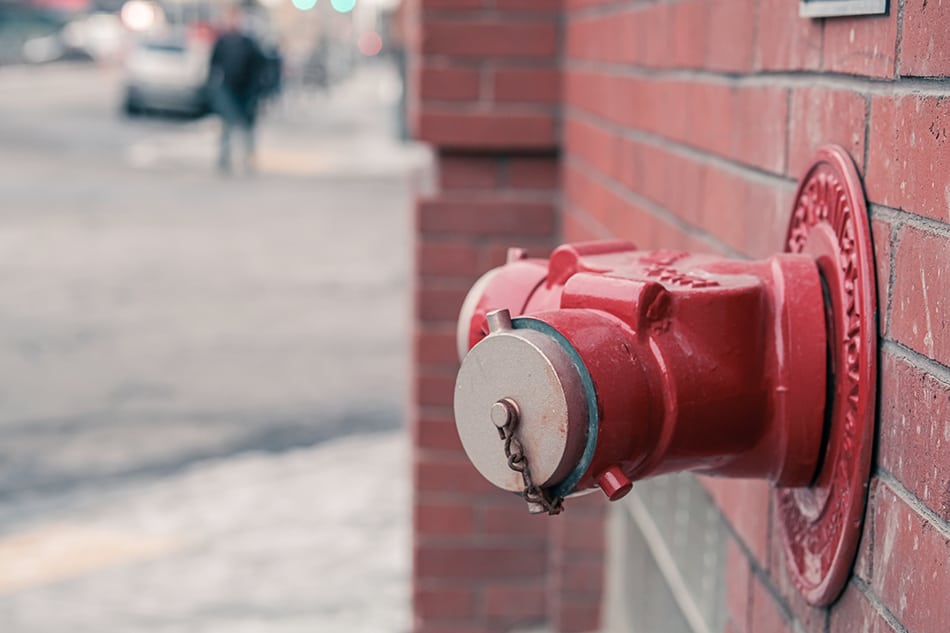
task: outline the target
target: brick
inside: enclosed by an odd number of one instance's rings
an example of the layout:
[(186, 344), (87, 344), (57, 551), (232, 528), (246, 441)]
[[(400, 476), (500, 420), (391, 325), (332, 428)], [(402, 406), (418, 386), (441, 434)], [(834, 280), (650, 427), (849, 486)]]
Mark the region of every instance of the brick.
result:
[(707, 7), (707, 28), (706, 67), (713, 70), (739, 72), (751, 70), (753, 62), (753, 47), (755, 40), (756, 17), (757, 13), (756, 6), (758, 0), (711, 0), (705, 3)]
[(888, 16), (866, 16), (825, 20), (824, 39), (823, 70), (883, 78), (895, 77), (897, 37), (897, 10), (891, 10)]
[(417, 245), (417, 272), (424, 276), (428, 275), (448, 277), (462, 277), (466, 279), (474, 279), (479, 273), (478, 264), (479, 252), (477, 246), (469, 242), (458, 240), (442, 240), (438, 241), (428, 240)]
[(863, 96), (849, 91), (809, 88), (793, 91), (790, 116), (790, 140), (788, 174), (797, 179), (803, 176), (817, 149), (826, 144), (838, 144), (845, 148), (857, 164), (859, 171), (863, 171), (867, 101)]
[(575, 517), (596, 517), (605, 518), (612, 504), (603, 496), (598, 494), (589, 494), (580, 496), (571, 500), (571, 515)]
[(597, 113), (598, 97), (602, 97), (603, 85), (595, 74), (579, 70), (566, 68), (562, 79), (563, 93), (563, 105), (572, 107), (588, 112)]
[(670, 16), (672, 36), (672, 43), (667, 52), (672, 55), (672, 66), (679, 68), (700, 68), (706, 63), (707, 53), (707, 39), (711, 34), (707, 20), (707, 3), (703, 2), (694, 1), (674, 3), (670, 8), (672, 12)]
[(531, 114), (503, 112), (492, 112), (448, 111), (425, 108), (419, 113), (417, 139), (433, 144), (454, 149), (477, 149), (532, 150), (549, 149), (556, 145), (555, 118), (552, 113), (541, 111)]
[(504, 9), (510, 11), (516, 10), (520, 12), (539, 12), (560, 14), (562, 8), (562, 4), (561, 0), (506, 0), (503, 5)]
[(575, 236), (568, 239), (580, 241), (620, 236), (627, 238), (633, 237), (638, 247), (646, 249), (653, 247), (677, 248), (678, 238), (673, 235), (671, 226), (649, 214), (641, 208), (624, 200), (569, 163), (565, 171), (565, 198), (574, 205), (565, 219), (565, 234)]
[(459, 619), (450, 619), (452, 620), (430, 621), (417, 622), (412, 629), (413, 633), (497, 633), (497, 629), (490, 625), (457, 620)]
[[(572, 108), (590, 113), (605, 118), (607, 113), (605, 100), (607, 96), (607, 87), (609, 83), (605, 77), (593, 72), (571, 69), (566, 69), (563, 78), (563, 85), (564, 105)], [(588, 122), (575, 120), (574, 124), (579, 126)], [(614, 83), (617, 87), (621, 82), (619, 76)], [(635, 103), (629, 103), (629, 107), (635, 107)]]
[(565, 149), (573, 157), (581, 158), (587, 163), (602, 173), (609, 174), (619, 173), (621, 168), (621, 158), (624, 141), (600, 126), (573, 119), (569, 119), (566, 123), (565, 130)]
[(921, 353), (946, 365), (950, 365), (950, 236), (935, 234), (906, 225), (899, 235), (894, 261), (895, 273), (891, 313), (891, 334), (896, 340)]
[(442, 55), (463, 58), (552, 58), (557, 52), (557, 29), (553, 21), (514, 22), (501, 19), (495, 20), (453, 20), (431, 19), (422, 23), (423, 35), (421, 51), (425, 55)]
[(420, 545), (416, 543), (414, 555), (414, 567), (418, 576), (422, 578), (433, 578), (483, 580), (487, 579), (510, 580), (526, 578), (534, 578), (544, 573), (545, 565), (544, 547), (536, 547), (520, 543), (515, 546), (457, 546), (433, 544)]
[(569, 512), (549, 520), (551, 546), (548, 566), (549, 594), (549, 619), (556, 631), (585, 631), (598, 630), (600, 603), (605, 579), (604, 556), (606, 505), (599, 495), (588, 495), (574, 500)]
[(448, 327), (440, 328), (431, 328), (417, 329), (414, 338), (415, 361), (421, 365), (439, 366), (444, 365), (453, 370), (457, 367), (459, 361), (456, 343), (456, 331)]
[(422, 405), (441, 405), (450, 406), (453, 401), (455, 379), (452, 372), (441, 372), (437, 373), (427, 372), (418, 372), (415, 379), (416, 391), (415, 396), (418, 403)]
[(480, 72), (476, 69), (468, 68), (423, 66), (420, 73), (418, 93), (421, 98), (425, 100), (472, 101), (478, 100), (481, 88), (481, 81)]
[[(615, 25), (608, 20), (606, 15), (585, 15), (571, 21), (569, 28), (576, 28), (578, 32), (579, 53), (576, 57), (590, 61), (607, 62), (622, 62), (621, 43), (616, 38), (617, 30)], [(613, 15), (616, 22), (621, 23), (631, 13), (627, 11), (621, 11)], [(631, 39), (636, 32), (630, 30)]]
[(467, 618), (472, 616), (474, 612), (474, 597), (472, 589), (466, 587), (456, 588), (439, 586), (423, 588), (416, 587), (413, 592), (413, 605), (416, 616), (426, 619), (451, 618)]
[(697, 160), (655, 145), (631, 141), (626, 143), (621, 147), (620, 164), (621, 183), (663, 207), (686, 222), (695, 225), (700, 222), (705, 198), (702, 189), (707, 164)]
[(778, 173), (784, 173), (787, 121), (787, 89), (756, 86), (739, 87), (703, 82), (689, 83), (653, 80), (630, 83), (624, 88), (625, 94), (615, 98), (634, 102), (615, 115), (618, 123), (668, 137), (673, 140), (718, 154), (735, 161)]
[(595, 562), (587, 561), (576, 561), (564, 567), (560, 574), (560, 590), (566, 595), (594, 594), (600, 595), (605, 582), (605, 566), (603, 560)]
[(416, 315), (422, 322), (454, 322), (457, 318), (468, 289), (464, 286), (439, 286), (426, 283), (416, 290)]
[(744, 479), (724, 479), (708, 477), (698, 477), (698, 481), (704, 486), (741, 539), (757, 560), (765, 562), (766, 558), (768, 530), (768, 518), (771, 489), (767, 481)]
[(700, 216), (694, 221), (707, 232), (715, 236), (736, 250), (750, 257), (763, 258), (782, 251), (787, 230), (788, 215), (794, 193), (790, 188), (782, 188), (751, 180), (737, 173), (709, 166), (704, 172), (699, 189), (702, 193)]
[(551, 623), (558, 633), (586, 633), (599, 630), (601, 618), (601, 608), (599, 604), (580, 604), (562, 603), (554, 607), (554, 612), (550, 614)]
[[(612, 15), (601, 16), (601, 25), (605, 23), (609, 30), (611, 47), (608, 58), (616, 63), (634, 65), (647, 65), (649, 61), (643, 49), (650, 40), (650, 32), (656, 33), (657, 37), (669, 34), (668, 28), (672, 26), (664, 12), (673, 8), (660, 5), (642, 7)], [(591, 39), (597, 42), (604, 42), (603, 27), (598, 25), (591, 34)], [(697, 53), (701, 65), (704, 51), (702, 50)]]
[(571, 10), (610, 4), (613, 0), (564, 0), (564, 8), (569, 11)]
[(457, 200), (441, 199), (420, 202), (418, 206), (418, 229), (425, 234), (455, 234), (493, 236), (533, 236), (544, 237), (552, 235), (554, 231), (554, 207), (548, 203), (521, 202), (499, 199), (487, 201), (477, 200)]
[(603, 552), (606, 547), (606, 527), (604, 518), (600, 515), (586, 516), (570, 516), (565, 513), (549, 520), (552, 522), (557, 521), (563, 524), (562, 528), (559, 532), (559, 545), (567, 550), (587, 552)]
[(604, 225), (608, 230), (611, 236), (619, 236), (625, 238), (634, 237), (636, 245), (642, 249), (647, 250), (659, 248), (682, 248), (681, 240), (686, 235), (666, 221), (655, 216), (637, 205), (628, 204), (621, 208), (614, 208), (605, 220)]
[(543, 157), (537, 158), (514, 158), (510, 161), (509, 168), (510, 185), (514, 188), (540, 189), (553, 190), (559, 186), (559, 164), (556, 158)]
[[(638, 65), (654, 68), (666, 68), (671, 66), (673, 59), (670, 54), (669, 43), (672, 38), (674, 13), (672, 6), (666, 3), (661, 3), (647, 6), (636, 12), (629, 15), (627, 24), (607, 18), (608, 22), (613, 29), (610, 40), (620, 42), (627, 37), (633, 39), (633, 62)], [(623, 26), (634, 27), (633, 32), (629, 33), (624, 30)]]
[(480, 9), (483, 5), (483, 0), (416, 0), (419, 4), (420, 8), (429, 9), (452, 9), (456, 10), (469, 9)]
[(443, 155), (439, 157), (438, 165), (440, 184), (443, 189), (491, 189), (497, 187), (499, 183), (499, 160), (494, 157), (460, 156)]
[(904, 76), (945, 76), (950, 74), (950, 40), (947, 36), (947, 26), (950, 22), (950, 3), (931, 0), (904, 0), (900, 64), (900, 74)]
[(726, 554), (726, 575), (725, 579), (726, 591), (726, 603), (730, 619), (735, 623), (737, 631), (742, 632), (749, 631), (749, 606), (751, 602), (751, 583), (752, 574), (749, 562), (734, 540), (730, 539), (727, 545)]
[(602, 16), (585, 16), (570, 22), (568, 29), (572, 34), (574, 57), (594, 61), (610, 61), (609, 38), (603, 30), (609, 27)]
[(565, 197), (573, 203), (584, 210), (590, 218), (601, 224), (608, 223), (608, 218), (622, 213), (627, 204), (617, 191), (611, 189), (603, 180), (594, 176), (593, 170), (581, 169), (576, 165), (570, 164), (567, 169), (567, 177), (565, 185)]
[(754, 580), (752, 589), (750, 617), (750, 633), (792, 633), (793, 629), (788, 621), (783, 608), (768, 591), (761, 582)]
[(593, 225), (589, 220), (586, 213), (579, 209), (575, 208), (566, 208), (565, 213), (562, 219), (564, 240), (569, 242), (576, 241), (590, 241), (600, 239), (607, 239), (611, 237), (603, 227)]
[(486, 270), (506, 264), (509, 249), (513, 246), (524, 248), (529, 257), (548, 258), (553, 247), (551, 240), (532, 238), (519, 237), (515, 240), (491, 241), (483, 248), (481, 266), (482, 270)]
[(503, 617), (507, 619), (542, 618), (545, 612), (545, 592), (542, 586), (521, 586), (509, 584), (492, 584), (485, 587), (483, 591), (483, 612), (488, 617)]
[(880, 220), (873, 220), (871, 224), (874, 255), (876, 264), (876, 274), (878, 302), (878, 330), (879, 336), (883, 337), (888, 330), (887, 317), (889, 310), (888, 302), (890, 294), (891, 242), (891, 225)]
[(797, 3), (784, 0), (760, 0), (758, 14), (758, 35), (756, 41), (757, 48), (756, 53), (757, 67), (763, 70), (814, 70), (819, 68), (821, 63), (822, 37), (822, 20), (801, 19), (798, 14), (799, 8)]
[(547, 103), (554, 103), (558, 101), (560, 96), (560, 71), (555, 68), (499, 68), (493, 72), (493, 98), (497, 101), (509, 101)]
[(593, 28), (592, 20), (580, 18), (569, 18), (565, 26), (564, 45), (565, 56), (570, 59), (590, 59), (593, 51), (598, 41), (593, 35)]
[[(693, 102), (691, 106), (697, 109), (692, 120), (694, 127), (690, 130), (692, 138), (709, 139), (706, 148), (736, 161), (781, 174), (785, 168), (787, 137), (787, 117), (788, 105), (787, 90), (767, 87), (751, 87), (741, 89), (717, 88), (717, 92), (728, 99), (729, 115), (723, 123), (729, 128), (709, 124), (710, 118), (704, 121), (700, 112), (703, 106), (701, 101)], [(749, 121), (757, 121), (753, 126)], [(702, 90), (698, 96), (702, 98)]]
[(497, 489), (481, 476), (463, 454), (454, 459), (429, 456), (420, 457), (415, 464), (415, 489), (420, 492), (455, 493), (460, 500), (469, 494), (482, 493), (499, 494)]
[(479, 528), (485, 535), (511, 537), (528, 536), (542, 539), (546, 538), (549, 525), (546, 520), (547, 516), (529, 515), (524, 502), (519, 498), (515, 497), (511, 498), (500, 497), (489, 505), (479, 508), (478, 512)]
[(848, 586), (840, 599), (831, 611), (830, 618), (830, 633), (890, 633), (894, 630), (887, 621), (856, 585), (852, 583)]
[(945, 633), (947, 624), (950, 620), (950, 575), (950, 535), (939, 530), (908, 505), (886, 486), (880, 486), (873, 520), (875, 537), (872, 588), (884, 605), (907, 630), (917, 633)]
[(472, 533), (474, 529), (474, 513), (470, 503), (437, 503), (431, 502), (417, 502), (414, 506), (414, 529), (418, 538), (433, 536), (447, 536), (467, 535)]
[(423, 415), (417, 420), (416, 439), (416, 445), (420, 448), (424, 449), (450, 451), (461, 451), (462, 447), (454, 421), (451, 417), (439, 417), (431, 415)]
[(882, 359), (880, 394), (881, 398), (879, 454), (880, 465), (895, 477), (931, 509), (945, 519), (950, 521), (950, 385), (927, 373), (906, 360), (884, 352)]
[(872, 98), (867, 173), (865, 180), (868, 198), (876, 203), (907, 210), (945, 222), (950, 221), (950, 130), (950, 99), (910, 95), (899, 98), (884, 96)]
[[(606, 105), (597, 105), (595, 111), (623, 126), (643, 130), (691, 146), (706, 147), (703, 141), (709, 137), (708, 117), (702, 125), (701, 105), (691, 100), (714, 101), (733, 107), (740, 103), (738, 99), (730, 97), (731, 88), (717, 84), (674, 80), (634, 79), (611, 81), (609, 77), (599, 77), (598, 81), (607, 83), (606, 96)], [(719, 142), (732, 140), (725, 134), (716, 137)], [(727, 119), (719, 119), (719, 125), (731, 125)], [(732, 116), (731, 109), (719, 113), (723, 116)], [(743, 130), (733, 130), (732, 134), (744, 134)]]

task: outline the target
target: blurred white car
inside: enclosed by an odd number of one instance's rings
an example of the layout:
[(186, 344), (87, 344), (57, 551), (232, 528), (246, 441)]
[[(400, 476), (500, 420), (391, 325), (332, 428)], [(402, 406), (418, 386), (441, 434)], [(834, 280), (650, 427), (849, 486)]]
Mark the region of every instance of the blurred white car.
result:
[(62, 41), (71, 48), (86, 52), (93, 59), (103, 61), (115, 59), (121, 51), (125, 41), (125, 32), (119, 17), (113, 13), (95, 12), (72, 19), (62, 30)]
[(207, 112), (208, 106), (205, 88), (209, 71), (211, 45), (207, 37), (164, 36), (160, 37), (143, 38), (136, 43), (126, 59), (124, 73), (124, 84), (125, 88), (123, 108), (126, 113), (135, 114), (148, 110), (199, 114)]

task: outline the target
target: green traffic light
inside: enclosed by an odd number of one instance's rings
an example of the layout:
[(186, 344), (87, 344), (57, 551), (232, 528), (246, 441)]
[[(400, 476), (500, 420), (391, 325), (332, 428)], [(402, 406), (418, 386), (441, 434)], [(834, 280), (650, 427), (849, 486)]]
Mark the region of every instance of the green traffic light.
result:
[(347, 13), (353, 10), (356, 4), (356, 0), (331, 0), (331, 4), (333, 8), (337, 11), (341, 13)]

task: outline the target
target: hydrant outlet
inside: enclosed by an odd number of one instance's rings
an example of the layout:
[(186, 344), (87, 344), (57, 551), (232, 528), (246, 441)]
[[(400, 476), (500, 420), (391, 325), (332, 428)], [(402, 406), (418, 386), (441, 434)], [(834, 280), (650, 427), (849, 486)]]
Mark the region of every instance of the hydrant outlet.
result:
[(568, 349), (539, 322), (528, 319), (511, 320), (507, 309), (487, 315), (490, 334), (465, 357), (456, 382), (455, 414), (463, 445), (479, 472), (497, 486), (516, 493), (526, 487), (521, 472), (512, 468), (499, 431), (510, 424), (529, 459), (530, 474), (537, 485), (546, 486), (564, 479), (580, 460), (588, 429), (588, 407), (580, 372)]

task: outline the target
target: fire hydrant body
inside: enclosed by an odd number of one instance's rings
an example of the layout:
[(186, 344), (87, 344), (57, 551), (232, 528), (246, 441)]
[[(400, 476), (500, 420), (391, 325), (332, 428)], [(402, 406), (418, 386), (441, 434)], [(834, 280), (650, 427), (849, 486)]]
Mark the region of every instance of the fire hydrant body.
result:
[[(474, 288), (463, 314), (460, 347), (474, 347), (465, 359), (456, 386), (456, 417), (462, 442), (476, 467), (497, 486), (517, 492), (525, 488), (523, 477), (508, 464), (496, 430), (485, 424), (495, 403), (510, 402), (519, 416), (519, 436), (534, 483), (560, 497), (599, 486), (612, 501), (626, 494), (633, 481), (668, 472), (687, 470), (719, 475), (766, 478), (785, 486), (806, 486), (814, 475), (820, 448), (825, 397), (825, 322), (820, 275), (814, 261), (808, 256), (783, 254), (761, 262), (736, 261), (672, 251), (639, 251), (626, 242), (599, 242), (561, 246), (548, 261), (522, 259), (516, 251), (508, 265), (493, 271)], [(508, 314), (488, 314), (504, 305)]]
[(782, 253), (757, 263), (674, 251), (639, 251), (624, 241), (560, 246), (548, 260), (526, 259), (514, 249), (507, 264), (484, 275), (469, 292), (459, 320), (459, 353), (464, 359), (456, 382), (455, 415), (462, 444), (475, 467), (495, 485), (523, 496), (533, 512), (559, 513), (563, 497), (599, 487), (613, 501), (628, 493), (636, 480), (676, 471), (766, 479), (775, 484), (774, 513), (782, 534), (789, 573), (810, 604), (827, 605), (841, 593), (851, 569), (861, 532), (874, 437), (876, 374), (876, 292), (871, 236), (860, 179), (847, 152), (838, 146), (823, 147), (799, 184)]

